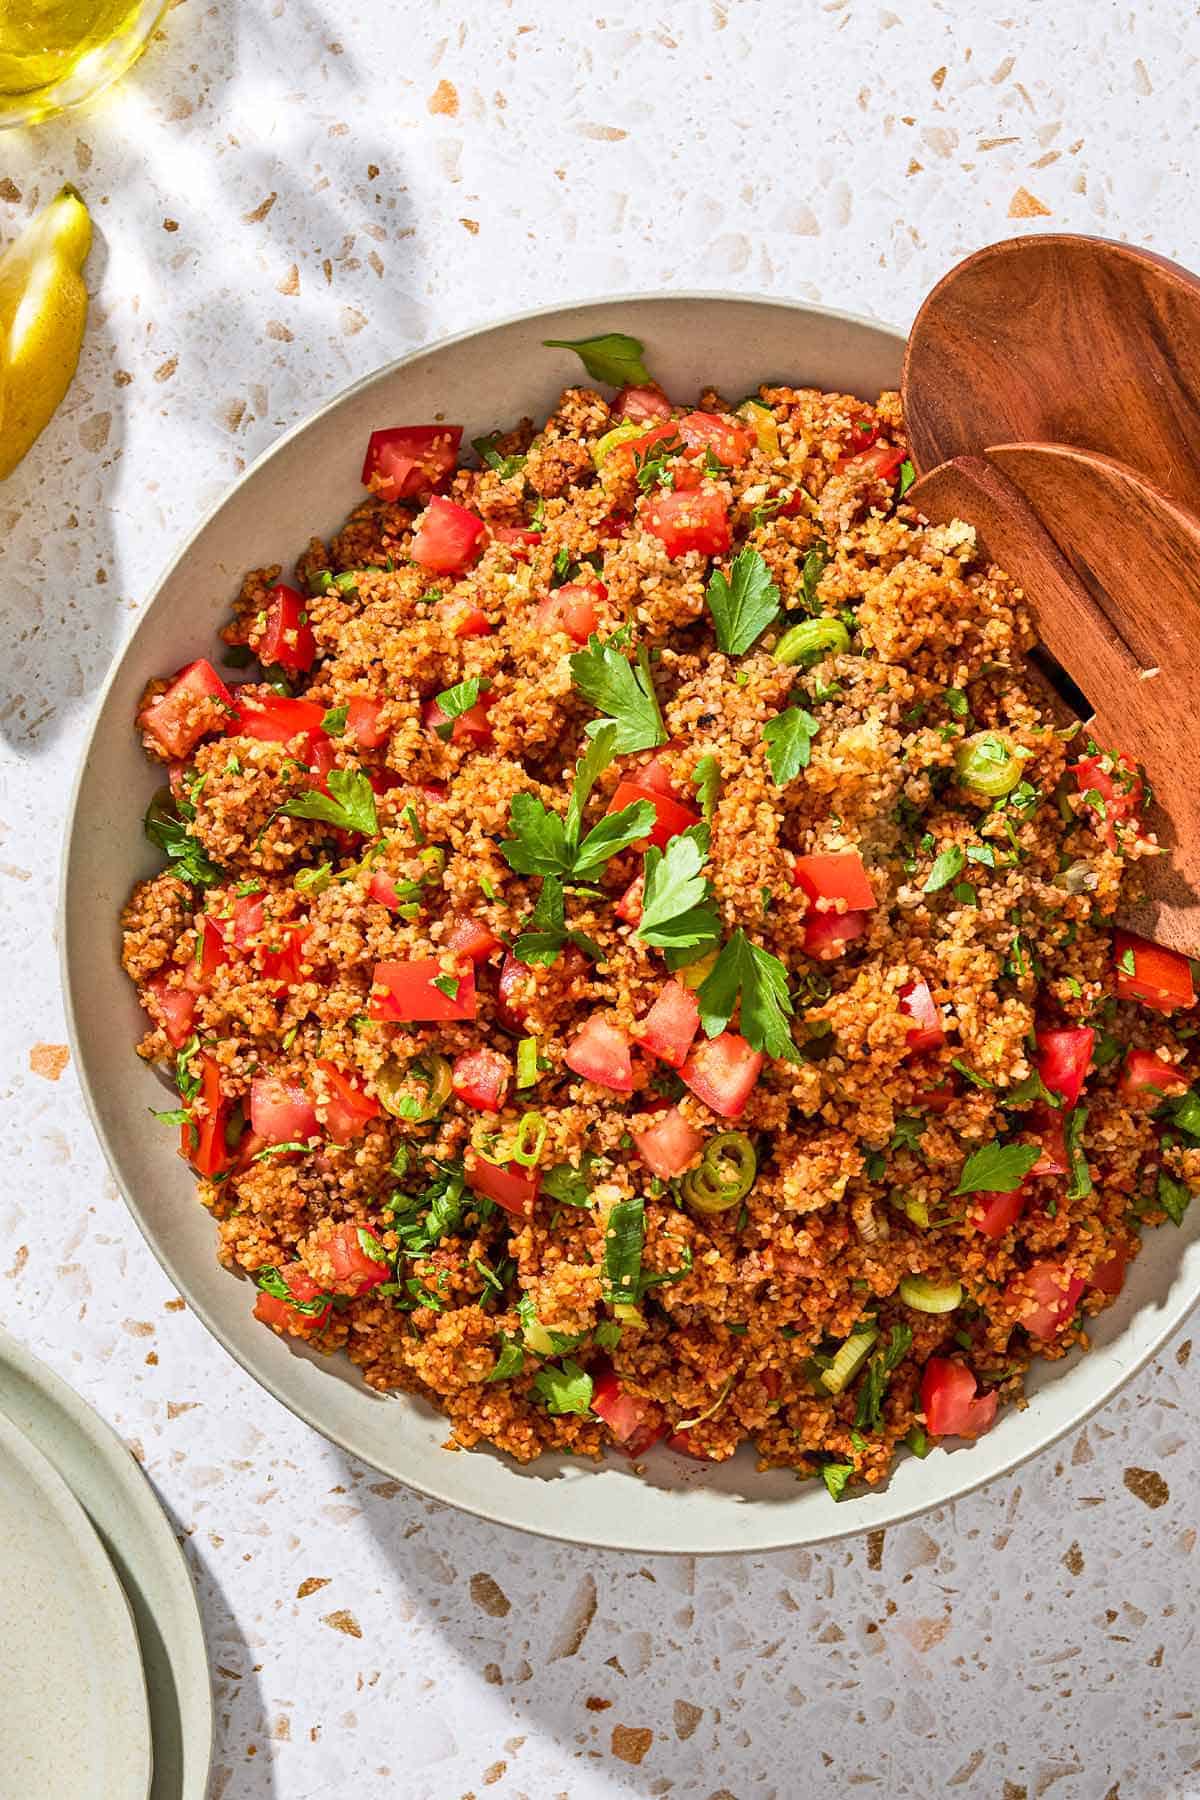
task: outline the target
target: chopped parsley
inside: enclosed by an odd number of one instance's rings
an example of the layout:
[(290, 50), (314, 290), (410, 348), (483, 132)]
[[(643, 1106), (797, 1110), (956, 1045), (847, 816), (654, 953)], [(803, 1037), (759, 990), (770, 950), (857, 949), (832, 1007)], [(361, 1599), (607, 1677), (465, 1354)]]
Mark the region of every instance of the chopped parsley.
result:
[(1182, 1225), (1183, 1219), (1192, 1199), (1192, 1193), (1188, 1187), (1164, 1170), (1159, 1170), (1156, 1192), (1157, 1203), (1177, 1227)]
[(779, 589), (771, 579), (769, 568), (759, 552), (746, 548), (733, 559), (729, 578), (720, 570), (714, 572), (707, 586), (706, 599), (713, 620), (718, 646), (726, 655), (737, 656), (746, 651), (780, 612)]
[(720, 766), (715, 755), (709, 754), (701, 758), (694, 771), (692, 779), (697, 789), (697, 796), (705, 822), (711, 822), (715, 809), (721, 781)]
[(472, 446), (482, 463), (497, 472), (502, 479), (508, 479), (522, 470), (526, 460), (524, 455), (518, 454), (503, 456), (499, 453), (497, 446), (501, 433), (494, 432), (486, 436), (472, 440)]
[(345, 732), (348, 716), (348, 705), (344, 704), (327, 710), (322, 719), (321, 730), (330, 736), (341, 737)]
[(868, 1363), (866, 1373), (858, 1392), (855, 1420), (856, 1429), (869, 1432), (877, 1430), (881, 1421), (883, 1401), (886, 1395), (891, 1376), (911, 1347), (914, 1336), (910, 1327), (902, 1325), (893, 1325), (887, 1346), (874, 1352)]
[(578, 878), (600, 868), (608, 859), (646, 835), (654, 827), (656, 815), (652, 802), (640, 800), (604, 817), (581, 841), (582, 815), (593, 785), (616, 755), (620, 728), (608, 723), (602, 727), (577, 766), (572, 792), (565, 817), (548, 809), (540, 798), (528, 792), (517, 793), (510, 802), (509, 825), (512, 836), (501, 842), (501, 852), (515, 873)]
[(645, 1231), (645, 1201), (638, 1198), (615, 1204), (609, 1214), (605, 1234), (602, 1268), (602, 1296), (607, 1304), (637, 1304), (652, 1287), (677, 1282), (691, 1272), (693, 1259), (690, 1245), (685, 1245), (680, 1267), (658, 1274), (645, 1274), (642, 1265)]
[(703, 1029), (711, 1039), (726, 1029), (740, 998), (740, 1031), (753, 1048), (777, 1059), (793, 1057), (795, 1050), (788, 1021), (793, 1011), (785, 965), (771, 953), (750, 942), (739, 927), (723, 947), (717, 961), (697, 992)]
[(327, 776), (328, 794), (314, 788), (283, 805), (280, 810), (284, 815), (328, 823), (337, 828), (366, 836), (375, 836), (378, 831), (375, 797), (368, 777), (360, 770), (332, 769)]
[(172, 872), (192, 886), (209, 887), (225, 879), (224, 873), (208, 856), (199, 840), (188, 831), (188, 825), (195, 816), (195, 807), (186, 801), (174, 802), (169, 789), (163, 788), (153, 797), (145, 815), (144, 828), (146, 837), (167, 855), (173, 866)]
[(570, 656), (570, 666), (575, 684), (605, 718), (587, 726), (589, 736), (598, 736), (611, 723), (616, 725), (615, 754), (619, 755), (654, 748), (666, 742), (667, 736), (654, 686), (646, 646), (639, 647), (633, 662), (623, 654), (618, 635), (603, 641), (593, 633), (586, 648)]
[(1080, 1104), (1066, 1115), (1064, 1123), (1064, 1138), (1069, 1174), (1066, 1196), (1069, 1200), (1083, 1198), (1092, 1192), (1093, 1184), (1086, 1157), (1082, 1149), (1080, 1141), (1088, 1116), (1088, 1109)]
[(642, 941), (657, 948), (688, 949), (715, 942), (720, 933), (720, 921), (711, 900), (711, 885), (702, 870), (709, 850), (709, 829), (701, 823), (670, 839), (664, 851), (651, 844), (645, 855), (645, 881), (642, 911), (636, 930)]
[(590, 1411), (593, 1394), (593, 1378), (576, 1362), (568, 1358), (559, 1366), (549, 1365), (541, 1369), (533, 1379), (533, 1391), (544, 1401), (551, 1415), (577, 1414), (586, 1415)]
[(821, 1468), (821, 1476), (831, 1497), (836, 1501), (841, 1499), (848, 1482), (855, 1472), (854, 1464), (847, 1463), (825, 1462)]
[(899, 476), (898, 499), (903, 499), (915, 480), (915, 469), (911, 460), (906, 458), (900, 465)]
[(962, 848), (956, 845), (941, 852), (935, 859), (921, 891), (928, 894), (934, 893), (946, 887), (960, 875), (965, 866), (966, 858)]
[(981, 1192), (1011, 1193), (1017, 1190), (1043, 1153), (1039, 1145), (992, 1142), (975, 1151), (966, 1159), (953, 1195)]
[(525, 1357), (524, 1349), (519, 1339), (502, 1335), (496, 1361), (485, 1380), (492, 1381), (509, 1380), (523, 1372)]
[(766, 723), (763, 730), (767, 761), (777, 787), (784, 787), (809, 765), (812, 741), (819, 729), (819, 722), (803, 708), (794, 705)]

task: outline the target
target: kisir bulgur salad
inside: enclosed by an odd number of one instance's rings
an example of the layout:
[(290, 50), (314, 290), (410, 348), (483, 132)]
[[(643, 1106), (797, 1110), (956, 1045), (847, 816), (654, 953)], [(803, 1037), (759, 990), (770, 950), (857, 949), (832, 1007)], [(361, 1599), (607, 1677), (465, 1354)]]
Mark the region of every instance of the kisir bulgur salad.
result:
[(330, 542), (312, 540), (287, 583), (275, 567), (249, 574), (222, 635), (227, 679), (205, 660), (148, 687), (137, 718), (147, 752), (169, 776), (146, 820), (169, 865), (136, 887), (124, 914), (124, 962), (152, 1024), (138, 1053), (173, 1076), (182, 1149), (217, 1225), (221, 1261), (254, 1282), (263, 1327), (351, 1357), (371, 1387), (420, 1394), (448, 1416), (454, 1446), (487, 1441), (516, 1458), (654, 1446), (721, 1461), (750, 1439), (762, 1460), (844, 1488), (884, 1480), (898, 1446), (980, 1435), (1021, 1390), (1032, 1357), (1063, 1357), (1118, 1292), (1143, 1225), (1181, 1219), (1200, 1169), (1191, 967), (1185, 958), (1111, 928), (1123, 884), (1158, 847), (1140, 821), (1148, 797), (1140, 772), (1068, 724), (1024, 659), (1034, 639), (1020, 590), (979, 555), (969, 523), (931, 527), (904, 498), (911, 479), (899, 402), (777, 386), (676, 404), (648, 376), (636, 341), (613, 334), (577, 345), (589, 375), (620, 392), (569, 387), (550, 416), (477, 441), (465, 467), (457, 425), (404, 426), (372, 434), (363, 473), (368, 495)]

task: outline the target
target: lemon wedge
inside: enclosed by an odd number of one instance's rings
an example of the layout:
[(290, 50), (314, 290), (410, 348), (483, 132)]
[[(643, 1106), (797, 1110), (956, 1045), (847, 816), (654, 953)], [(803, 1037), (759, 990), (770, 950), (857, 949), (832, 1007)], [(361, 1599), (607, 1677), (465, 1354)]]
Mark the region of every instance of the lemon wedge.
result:
[(91, 243), (91, 220), (78, 191), (68, 185), (37, 215), (0, 258), (0, 480), (12, 472), (51, 419), (74, 377), (84, 333), (88, 298), (81, 271)]

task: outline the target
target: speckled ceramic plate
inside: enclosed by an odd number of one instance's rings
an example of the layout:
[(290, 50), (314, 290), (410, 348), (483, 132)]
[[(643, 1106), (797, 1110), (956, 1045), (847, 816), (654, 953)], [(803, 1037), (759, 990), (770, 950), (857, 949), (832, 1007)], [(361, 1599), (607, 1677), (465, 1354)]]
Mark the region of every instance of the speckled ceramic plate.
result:
[(8, 1419), (0, 1415), (0, 1736), (0, 1800), (145, 1800), (150, 1787), (152, 1760), (149, 1713), (138, 1643), (131, 1613), (114, 1570), (84, 1512), (54, 1468)]
[(572, 353), (544, 349), (541, 341), (621, 329), (645, 340), (649, 365), (670, 392), (685, 397), (709, 383), (735, 397), (772, 378), (873, 396), (898, 382), (903, 338), (881, 324), (772, 300), (691, 295), (622, 298), (525, 316), (446, 341), (362, 380), (291, 432), (255, 463), (177, 555), (147, 606), (102, 698), (79, 777), (66, 848), (62, 939), (68, 1006), (76, 1058), (98, 1133), (135, 1217), (180, 1291), (241, 1364), (295, 1412), (352, 1453), (426, 1494), (498, 1521), (567, 1540), (643, 1551), (730, 1552), (802, 1545), (877, 1528), (954, 1499), (1017, 1464), (1078, 1423), (1155, 1351), (1200, 1295), (1200, 1207), (1192, 1207), (1187, 1229), (1151, 1232), (1118, 1304), (1094, 1322), (1092, 1354), (1045, 1366), (1030, 1382), (1031, 1405), (1006, 1414), (980, 1442), (901, 1461), (887, 1487), (835, 1505), (820, 1483), (800, 1483), (785, 1471), (757, 1474), (749, 1448), (728, 1464), (707, 1468), (661, 1450), (647, 1458), (644, 1476), (615, 1455), (599, 1468), (557, 1456), (522, 1468), (489, 1451), (446, 1453), (447, 1421), (417, 1400), (372, 1394), (346, 1359), (323, 1359), (290, 1347), (251, 1319), (253, 1291), (217, 1266), (214, 1231), (167, 1131), (155, 1131), (146, 1117), (162, 1090), (132, 1053), (145, 1022), (118, 962), (118, 915), (134, 880), (160, 865), (140, 833), (140, 813), (157, 783), (131, 725), (146, 679), (208, 654), (246, 568), (293, 561), (313, 533), (329, 534), (359, 497), (362, 448), (372, 428), (422, 416), (463, 420), (467, 440), (526, 414), (539, 418), (581, 371)]
[[(132, 1612), (144, 1672), (153, 1754), (152, 1800), (206, 1800), (213, 1722), (210, 1682), (200, 1616), (191, 1579), (173, 1530), (145, 1475), (117, 1436), (60, 1378), (0, 1329), (0, 1424), (14, 1426), (65, 1482), (110, 1558)], [(6, 1800), (7, 1759), (0, 1751), (0, 1797)], [(20, 1800), (40, 1799), (43, 1789), (28, 1785), (20, 1790)], [(90, 1791), (83, 1786), (63, 1789), (74, 1800), (84, 1800)], [(0, 1630), (0, 1665), (8, 1635)], [(0, 1744), (5, 1744), (5, 1725), (0, 1717)], [(110, 1800), (108, 1789), (97, 1789), (103, 1800)], [(0, 1697), (9, 1692), (0, 1677)], [(6, 1553), (0, 1539), (0, 1565)]]

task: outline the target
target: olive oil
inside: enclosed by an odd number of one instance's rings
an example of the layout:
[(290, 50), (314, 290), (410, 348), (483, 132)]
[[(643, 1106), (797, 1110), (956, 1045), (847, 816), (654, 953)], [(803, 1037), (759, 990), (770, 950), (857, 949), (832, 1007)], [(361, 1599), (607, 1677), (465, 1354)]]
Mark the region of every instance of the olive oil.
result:
[(143, 50), (166, 0), (0, 0), (0, 125), (28, 123), (90, 96), (125, 72)]

